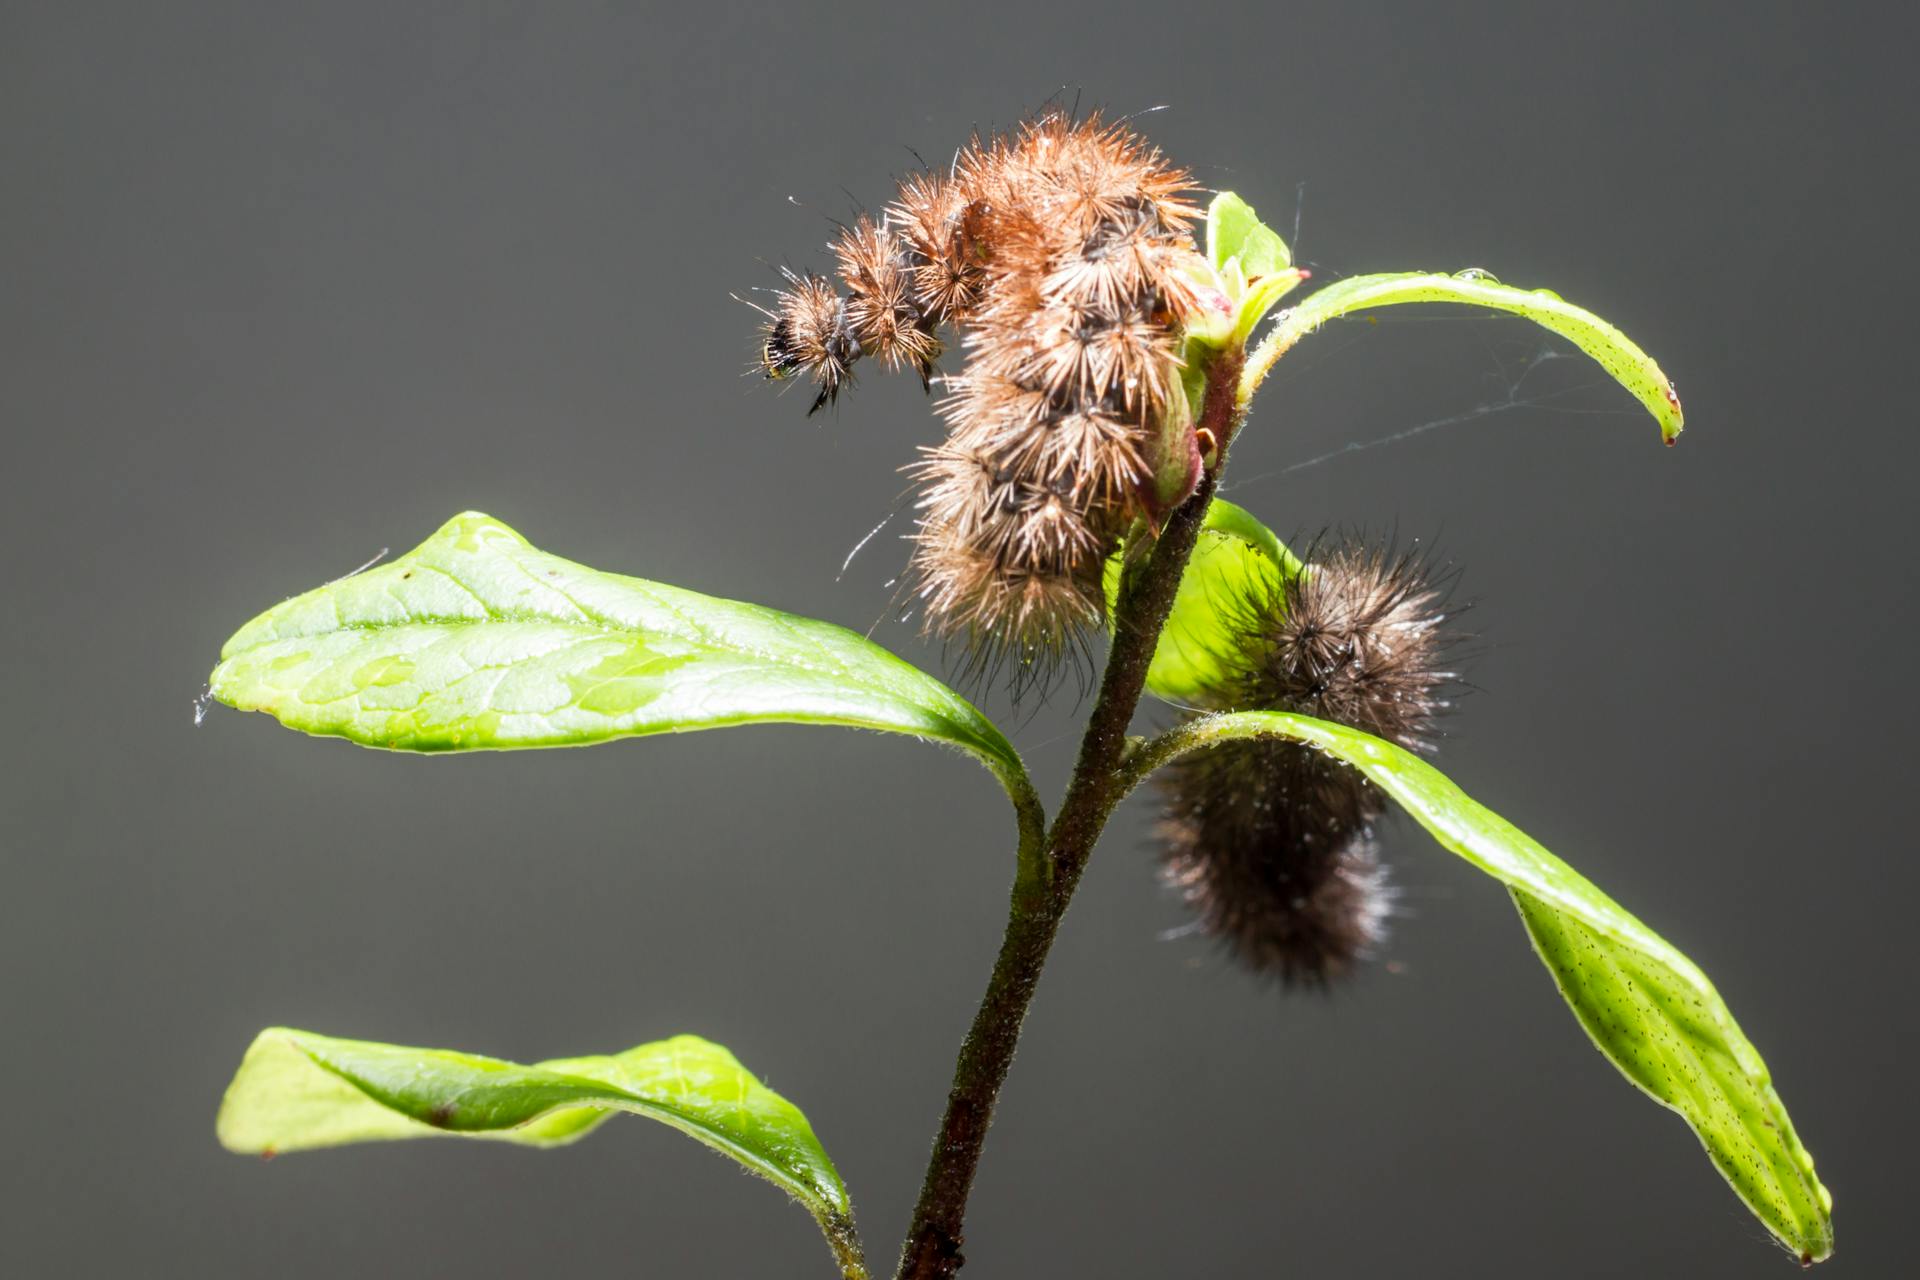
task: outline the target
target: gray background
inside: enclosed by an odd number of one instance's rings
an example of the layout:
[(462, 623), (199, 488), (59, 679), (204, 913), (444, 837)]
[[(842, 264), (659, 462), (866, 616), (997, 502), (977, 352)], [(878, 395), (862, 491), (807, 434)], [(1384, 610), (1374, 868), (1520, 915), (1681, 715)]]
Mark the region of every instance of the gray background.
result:
[[(1008, 813), (984, 772), (929, 747), (842, 731), (764, 728), (544, 754), (418, 760), (307, 739), (219, 709), (196, 731), (190, 705), (224, 637), (257, 610), (479, 507), (577, 560), (864, 626), (886, 612), (900, 521), (836, 577), (846, 551), (895, 503), (901, 464), (937, 430), (916, 387), (879, 378), (818, 419), (746, 376), (754, 318), (727, 293), (772, 282), (764, 260), (819, 264), (829, 217), (887, 197), (889, 176), (1067, 88), (1142, 121), (1206, 186), (1233, 186), (1290, 233), (1320, 273), (1479, 266), (1592, 306), (1638, 337), (1679, 380), (1691, 428), (1670, 452), (1624, 394), (1572, 359), (1516, 372), (1556, 343), (1519, 322), (1400, 311), (1315, 337), (1274, 377), (1234, 458), (1232, 495), (1287, 533), (1341, 522), (1438, 538), (1462, 567), (1484, 645), (1442, 765), (1665, 932), (1709, 969), (1765, 1054), (1839, 1204), (1838, 1275), (1893, 1276), (1912, 1247), (1906, 924), (1912, 909), (1910, 508), (1914, 172), (1905, 125), (1914, 26), (1788, 6), (1045, 5), (987, 6), (58, 5), (0, 7), (0, 419), (5, 429), (4, 698), (0, 1269), (14, 1275), (825, 1275), (805, 1214), (667, 1129), (625, 1122), (560, 1155), (434, 1142), (249, 1162), (220, 1152), (210, 1126), (223, 1083), (255, 1029), (270, 1023), (523, 1057), (611, 1050), (680, 1030), (717, 1038), (807, 1109), (851, 1185), (876, 1258), (893, 1256), (958, 1043), (996, 943), (1010, 867)], [(1673, 1119), (1634, 1094), (1590, 1048), (1534, 962), (1504, 894), (1403, 825), (1388, 837), (1405, 898), (1390, 961), (1330, 999), (1282, 997), (1223, 965), (1155, 883), (1140, 803), (1119, 815), (1063, 933), (989, 1147), (968, 1230), (979, 1275), (1784, 1276), (1789, 1270)], [(1073, 752), (1072, 693), (1008, 719), (1051, 796)], [(1398, 443), (1284, 470), (1349, 444), (1453, 419)], [(931, 667), (940, 657), (892, 623), (877, 635)]]

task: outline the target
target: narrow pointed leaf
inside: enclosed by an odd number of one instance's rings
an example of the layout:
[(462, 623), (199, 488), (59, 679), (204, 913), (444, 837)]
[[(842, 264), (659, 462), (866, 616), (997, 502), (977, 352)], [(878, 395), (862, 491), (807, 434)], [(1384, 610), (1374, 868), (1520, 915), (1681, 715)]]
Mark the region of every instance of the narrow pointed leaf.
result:
[[(1244, 614), (1244, 601), (1269, 598), (1282, 582), (1301, 571), (1301, 563), (1266, 526), (1244, 509), (1223, 499), (1213, 499), (1148, 670), (1146, 687), (1153, 695), (1180, 705), (1211, 705), (1226, 676), (1222, 657), (1234, 651), (1232, 629)], [(1110, 618), (1118, 594), (1124, 549), (1107, 561), (1105, 582)]]
[(1251, 356), (1241, 384), (1243, 400), (1249, 397), (1276, 360), (1303, 336), (1340, 317), (1373, 308), (1411, 303), (1460, 303), (1518, 314), (1568, 339), (1597, 362), (1641, 402), (1658, 423), (1664, 440), (1670, 444), (1683, 428), (1683, 410), (1672, 383), (1652, 358), (1610, 323), (1546, 290), (1525, 290), (1502, 285), (1481, 273), (1468, 271), (1455, 275), (1412, 272), (1351, 277), (1320, 289), (1286, 311)]
[(656, 1119), (729, 1156), (801, 1202), (820, 1224), (848, 1276), (864, 1276), (846, 1188), (805, 1118), (793, 1104), (765, 1087), (724, 1048), (690, 1035), (649, 1043), (612, 1055), (557, 1059), (526, 1066), (478, 1055), (332, 1038), (286, 1027), (262, 1031), (247, 1052), (223, 1100), (215, 1129), (223, 1145), (237, 1153), (270, 1155), (353, 1143), (439, 1136), (479, 1138), (551, 1148), (577, 1140), (621, 1111)]
[(1288, 268), (1265, 276), (1248, 286), (1240, 299), (1228, 340), (1231, 345), (1243, 348), (1269, 311), (1310, 276), (1307, 271)]
[(953, 745), (983, 761), (1020, 800), (1030, 792), (1018, 754), (993, 723), (946, 686), (857, 634), (839, 626), (589, 568), (537, 550), (505, 524), (471, 511), (450, 521), (419, 547), (390, 563), (322, 586), (268, 610), (231, 637), (211, 678), (213, 697), (237, 709), (266, 711), (291, 728), (384, 748), (431, 751), (583, 745), (620, 737), (768, 722), (832, 724), (904, 733)]
[(1674, 981), (1672, 960), (1612, 941), (1575, 914), (1516, 886), (1511, 892), (1537, 952), (1596, 1047), (1649, 1096), (1690, 1119), (1710, 1116), (1711, 1129), (1695, 1124), (1715, 1164), (1744, 1201), (1806, 1264), (1825, 1259), (1832, 1252), (1831, 1195), (1816, 1179), (1810, 1154), (1801, 1146), (1758, 1053), (1742, 1035), (1702, 975), (1697, 982)]
[[(1232, 738), (1282, 736), (1328, 752), (1362, 771), (1446, 847), (1508, 886), (1543, 960), (1592, 1041), (1634, 1084), (1687, 1121), (1724, 1177), (1757, 1217), (1804, 1262), (1819, 1261), (1833, 1251), (1831, 1201), (1772, 1084), (1767, 1068), (1706, 976), (1680, 952), (1523, 832), (1471, 799), (1429, 763), (1395, 745), (1337, 724), (1279, 712), (1242, 712), (1196, 720), (1167, 736), (1185, 750)], [(1171, 757), (1148, 750), (1146, 764)]]

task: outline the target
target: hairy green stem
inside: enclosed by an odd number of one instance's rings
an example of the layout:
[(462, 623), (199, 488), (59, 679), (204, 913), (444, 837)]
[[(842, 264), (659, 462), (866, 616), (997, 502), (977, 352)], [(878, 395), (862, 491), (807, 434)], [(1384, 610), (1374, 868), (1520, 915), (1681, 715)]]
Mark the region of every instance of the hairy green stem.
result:
[(1187, 754), (1228, 740), (1281, 736), (1286, 736), (1283, 730), (1260, 718), (1261, 713), (1234, 713), (1212, 714), (1181, 723), (1139, 746), (1128, 755), (1119, 772), (1118, 786), (1122, 799), (1160, 768)]
[(984, 996), (959, 1054), (947, 1104), (898, 1270), (899, 1280), (947, 1280), (960, 1270), (965, 1210), (994, 1106), (1014, 1055), (1021, 1027), (1058, 928), (1097, 840), (1121, 796), (1130, 722), (1144, 690), (1148, 667), (1207, 512), (1241, 409), (1237, 396), (1243, 353), (1237, 349), (1218, 353), (1206, 365), (1206, 391), (1196, 427), (1208, 430), (1218, 447), (1215, 465), (1204, 473), (1193, 494), (1171, 515), (1144, 563), (1134, 564), (1125, 576), (1116, 606), (1113, 642), (1071, 781), (1055, 819), (1038, 849), (1030, 849), (1023, 815), (1022, 846), (1005, 935)]
[(822, 1226), (835, 1259), (841, 1270), (843, 1280), (870, 1280), (870, 1273), (852, 1216), (836, 1215), (822, 1220)]
[(1275, 325), (1246, 361), (1239, 377), (1236, 391), (1238, 404), (1243, 410), (1275, 364), (1303, 335), (1283, 325)]
[(996, 775), (1002, 782), (1014, 806), (1018, 832), (1016, 884), (1016, 894), (1022, 891), (1021, 886), (1029, 883), (1037, 885), (1045, 883), (1046, 817), (1045, 810), (1026, 772), (995, 769)]

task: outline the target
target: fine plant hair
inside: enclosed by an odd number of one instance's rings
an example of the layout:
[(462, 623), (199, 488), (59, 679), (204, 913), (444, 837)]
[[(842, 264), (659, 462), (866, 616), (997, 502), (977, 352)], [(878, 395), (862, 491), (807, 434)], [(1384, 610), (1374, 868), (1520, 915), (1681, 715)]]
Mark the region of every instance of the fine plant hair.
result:
[[(790, 268), (763, 315), (756, 363), (767, 378), (811, 387), (810, 413), (843, 401), (860, 369), (913, 377), (927, 389), (944, 438), (902, 461), (916, 503), (906, 586), (932, 649), (963, 677), (1029, 692), (1065, 667), (1096, 674), (1070, 782), (1050, 815), (1009, 735), (940, 678), (835, 624), (588, 567), (544, 551), (489, 514), (459, 513), (411, 552), (276, 604), (231, 636), (209, 681), (210, 698), (297, 729), (391, 751), (516, 750), (769, 723), (855, 727), (941, 743), (982, 764), (1003, 787), (1014, 818), (1013, 878), (1002, 943), (956, 1060), (894, 1276), (946, 1280), (975, 1252), (1008, 1274), (1021, 1267), (967, 1230), (967, 1204), (1021, 1031), (1061, 923), (1119, 802), (1152, 781), (1161, 872), (1223, 949), (1270, 986), (1324, 988), (1379, 952), (1393, 901), (1378, 849), (1393, 809), (1508, 891), (1533, 952), (1598, 1050), (1641, 1090), (1682, 1116), (1731, 1188), (1779, 1243), (1808, 1265), (1833, 1251), (1832, 1204), (1759, 1055), (1707, 978), (1681, 952), (1511, 823), (1476, 802), (1427, 759), (1457, 687), (1452, 571), (1423, 553), (1357, 537), (1323, 537), (1292, 550), (1255, 514), (1216, 496), (1238, 432), (1275, 427), (1250, 411), (1269, 374), (1298, 342), (1354, 313), (1437, 302), (1499, 311), (1537, 324), (1599, 363), (1674, 443), (1684, 424), (1679, 398), (1659, 365), (1614, 325), (1552, 293), (1503, 285), (1480, 271), (1351, 276), (1292, 298), (1311, 274), (1237, 193), (1203, 193), (1128, 122), (1049, 108), (1004, 133), (972, 137), (944, 164), (904, 176), (878, 214), (858, 214), (829, 245), (832, 274)], [(215, 1122), (224, 1146), (259, 1156), (375, 1139), (464, 1136), (542, 1148), (570, 1143), (620, 1112), (661, 1120), (775, 1184), (814, 1216), (843, 1280), (874, 1276), (845, 1184), (803, 1112), (717, 1043), (675, 1033), (618, 1052), (528, 1063), (269, 1027), (246, 1049)], [(1159, 733), (1134, 734), (1147, 695), (1174, 709)], [(1159, 1215), (1115, 1228), (1152, 1231)]]

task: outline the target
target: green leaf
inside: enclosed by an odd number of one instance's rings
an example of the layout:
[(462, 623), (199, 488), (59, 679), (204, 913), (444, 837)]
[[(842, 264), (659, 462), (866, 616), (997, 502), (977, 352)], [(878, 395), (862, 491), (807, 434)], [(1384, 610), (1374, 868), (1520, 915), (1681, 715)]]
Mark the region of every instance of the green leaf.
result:
[[(1269, 599), (1284, 581), (1301, 572), (1302, 564), (1260, 520), (1231, 502), (1216, 498), (1210, 504), (1203, 528), (1189, 560), (1147, 674), (1146, 688), (1157, 697), (1182, 705), (1214, 705), (1227, 674), (1222, 658), (1233, 651), (1232, 631), (1244, 601)], [(1109, 618), (1117, 600), (1125, 548), (1111, 556), (1104, 570)]]
[(1240, 298), (1228, 339), (1230, 345), (1243, 348), (1256, 328), (1274, 306), (1302, 282), (1310, 277), (1310, 273), (1303, 270), (1288, 268), (1263, 277), (1248, 287)]
[(1423, 302), (1461, 303), (1519, 314), (1568, 339), (1594, 359), (1641, 402), (1656, 419), (1666, 442), (1671, 444), (1683, 428), (1683, 409), (1671, 382), (1654, 360), (1613, 325), (1547, 290), (1523, 290), (1499, 284), (1480, 271), (1457, 274), (1401, 273), (1351, 277), (1318, 290), (1284, 313), (1247, 362), (1241, 385), (1241, 401), (1248, 399), (1277, 359), (1300, 338), (1334, 319), (1376, 307)]
[(333, 582), (273, 607), (230, 638), (210, 679), (213, 697), (240, 710), (264, 710), (289, 727), (384, 748), (425, 751), (569, 746), (629, 736), (767, 722), (830, 724), (899, 732), (954, 745), (986, 763), (1021, 804), (1032, 792), (1015, 749), (989, 720), (946, 686), (860, 636), (839, 626), (588, 568), (537, 550), (512, 529), (480, 513), (456, 516), (416, 549), (385, 565)]
[(1244, 276), (1249, 282), (1284, 270), (1292, 265), (1291, 253), (1283, 238), (1260, 221), (1252, 207), (1234, 192), (1219, 193), (1210, 205), (1207, 220), (1209, 258), (1216, 270), (1224, 270), (1230, 261), (1237, 258)]
[(1279, 735), (1327, 752), (1358, 768), (1446, 847), (1508, 886), (1543, 960), (1593, 1042), (1636, 1086), (1681, 1115), (1696, 1133), (1714, 1164), (1757, 1217), (1806, 1263), (1826, 1258), (1833, 1250), (1832, 1202), (1771, 1083), (1767, 1068), (1705, 975), (1681, 953), (1531, 838), (1469, 797), (1430, 764), (1399, 747), (1344, 726), (1281, 712), (1245, 712), (1197, 719), (1141, 750), (1132, 768), (1135, 780), (1178, 753), (1233, 738)]
[(285, 1027), (262, 1031), (248, 1050), (223, 1100), (216, 1127), (219, 1140), (232, 1152), (267, 1155), (361, 1142), (440, 1136), (480, 1138), (545, 1148), (577, 1141), (617, 1111), (659, 1120), (730, 1157), (793, 1196), (815, 1216), (848, 1277), (866, 1277), (845, 1186), (801, 1111), (762, 1085), (727, 1049), (694, 1036), (679, 1036), (612, 1055), (556, 1059), (527, 1066), (472, 1054), (332, 1038)]
[(1799, 1142), (1763, 1062), (1698, 969), (1680, 976), (1672, 958), (1615, 942), (1573, 913), (1515, 886), (1511, 892), (1537, 952), (1593, 1043), (1633, 1084), (1692, 1123), (1716, 1166), (1758, 1217), (1807, 1264), (1827, 1258), (1833, 1249), (1832, 1196), (1815, 1176), (1811, 1155)]

